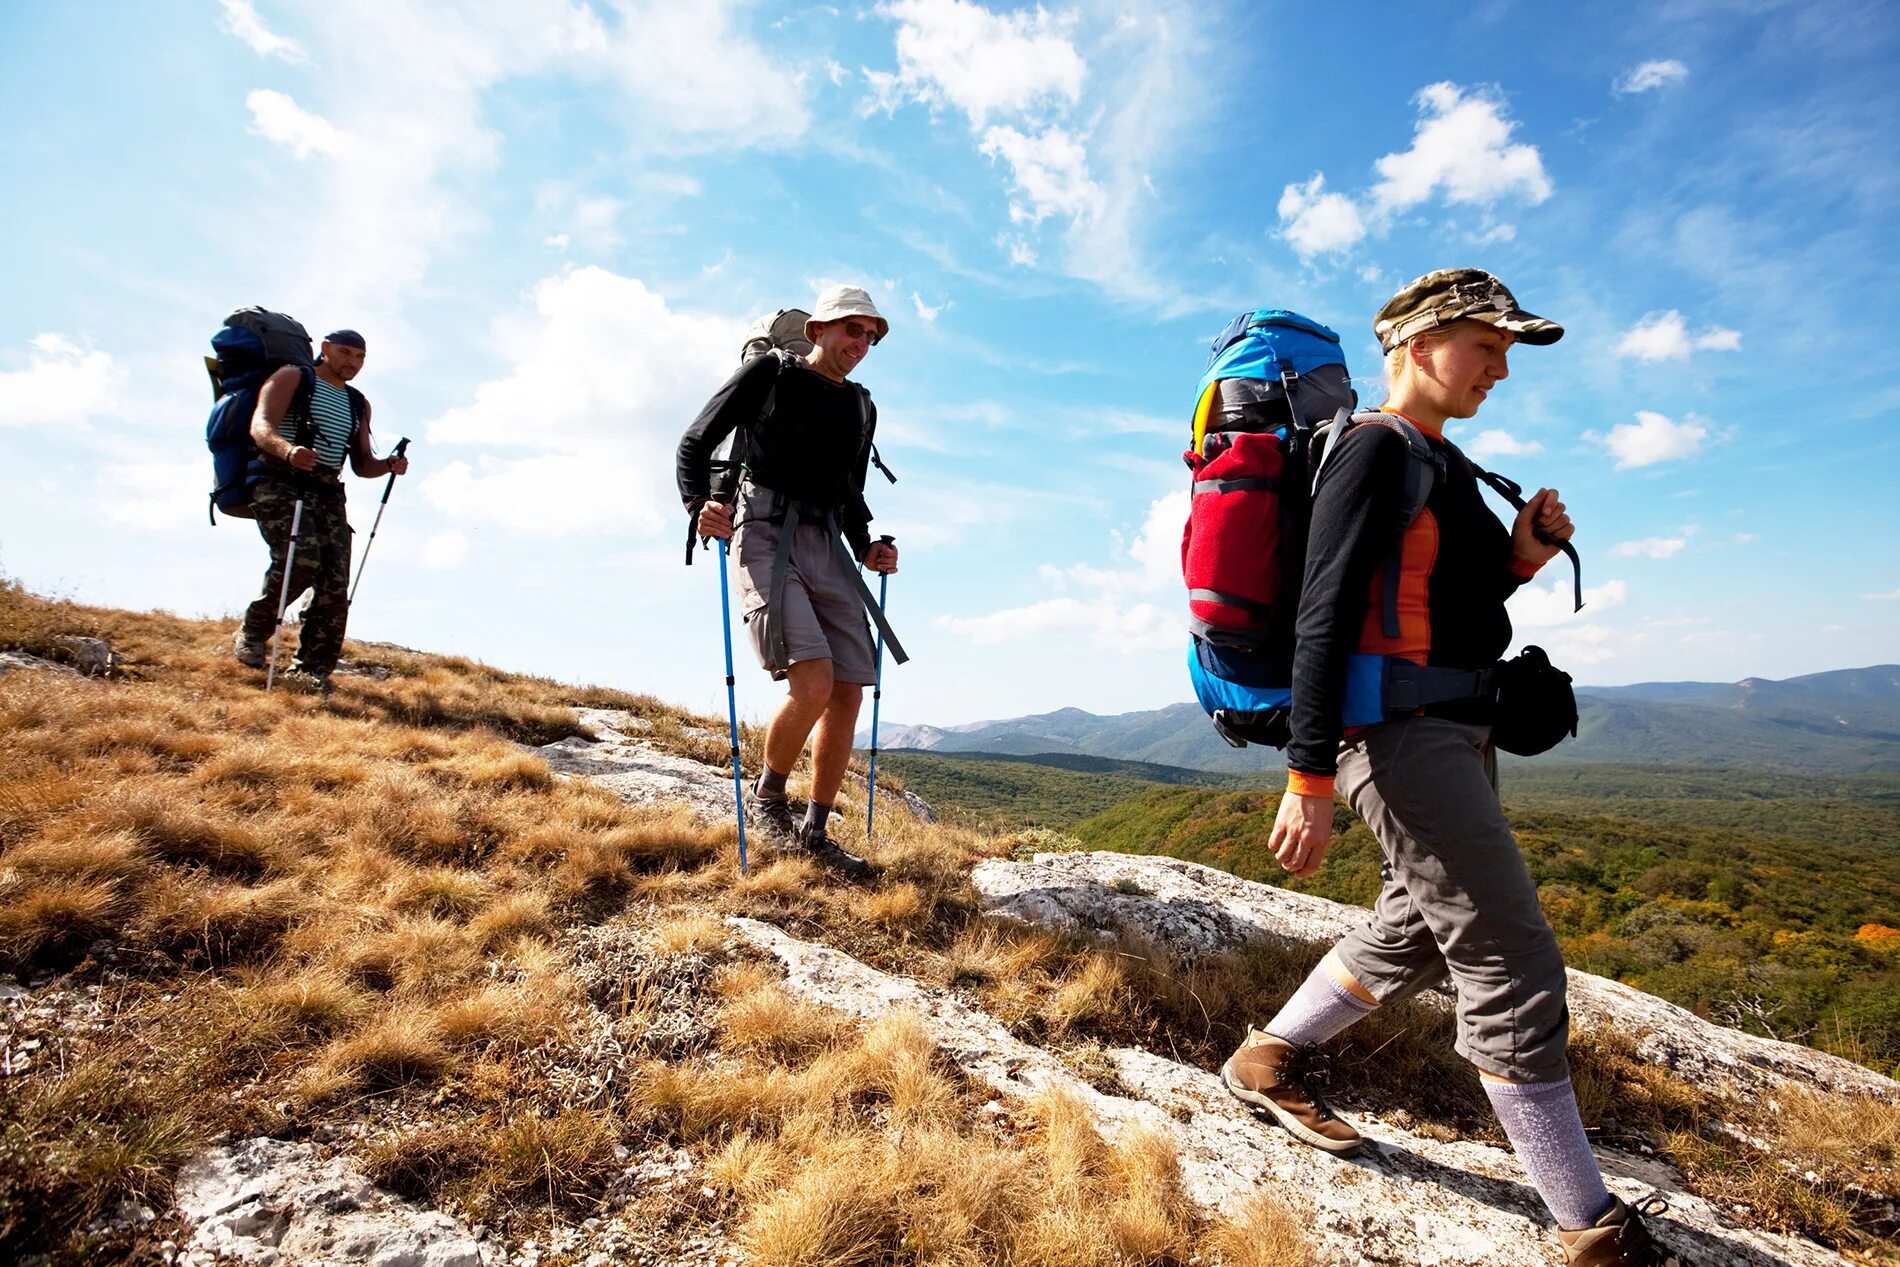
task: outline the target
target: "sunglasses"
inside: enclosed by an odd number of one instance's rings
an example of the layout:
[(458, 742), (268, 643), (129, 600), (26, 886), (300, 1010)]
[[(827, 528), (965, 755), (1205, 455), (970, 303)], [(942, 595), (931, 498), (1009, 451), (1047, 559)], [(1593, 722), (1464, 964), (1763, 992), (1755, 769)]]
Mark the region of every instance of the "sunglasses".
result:
[(875, 325), (864, 325), (854, 320), (845, 322), (845, 331), (852, 340), (865, 340), (875, 345), (877, 341), (877, 329)]

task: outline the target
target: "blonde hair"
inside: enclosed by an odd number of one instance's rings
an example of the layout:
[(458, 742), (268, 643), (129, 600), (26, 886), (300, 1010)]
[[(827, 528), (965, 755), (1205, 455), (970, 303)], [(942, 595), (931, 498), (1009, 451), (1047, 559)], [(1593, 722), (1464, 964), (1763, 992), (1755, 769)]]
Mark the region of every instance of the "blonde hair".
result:
[(1445, 337), (1446, 332), (1459, 324), (1455, 322), (1451, 325), (1420, 332), (1394, 348), (1386, 354), (1384, 363), (1385, 375), (1389, 387), (1397, 383), (1401, 368), (1409, 361), (1408, 350), (1412, 345), (1429, 346)]

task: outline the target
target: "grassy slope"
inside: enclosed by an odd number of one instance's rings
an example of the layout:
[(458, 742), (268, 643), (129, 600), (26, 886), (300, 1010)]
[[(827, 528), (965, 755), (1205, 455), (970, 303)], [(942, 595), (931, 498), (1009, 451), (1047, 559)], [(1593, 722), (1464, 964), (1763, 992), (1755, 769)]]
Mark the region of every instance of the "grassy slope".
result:
[[(88, 1233), (93, 1218), (129, 1197), (161, 1208), (179, 1161), (226, 1132), (333, 1138), (379, 1181), (525, 1240), (613, 1208), (664, 1240), (724, 1227), (761, 1264), (830, 1261), (855, 1243), (878, 1262), (1301, 1263), (1299, 1231), (1268, 1195), (1234, 1224), (1208, 1225), (1191, 1215), (1164, 1151), (1139, 1138), (1110, 1150), (1059, 1100), (999, 1120), (902, 1016), (862, 1027), (798, 1003), (724, 937), (720, 919), (736, 912), (775, 922), (888, 969), (961, 990), (1019, 1032), (1089, 1067), (1096, 1044), (1138, 1044), (1210, 1067), (1286, 995), (1319, 951), (1256, 946), (1182, 970), (1149, 947), (1097, 945), (978, 918), (967, 868), (1024, 842), (890, 818), (872, 851), (887, 873), (875, 891), (827, 883), (795, 859), (735, 873), (732, 831), (560, 781), (516, 745), (577, 733), (576, 704), (629, 708), (664, 748), (718, 765), (720, 729), (645, 698), (501, 673), (477, 663), (350, 645), (389, 678), (343, 677), (330, 701), (273, 693), (227, 659), (231, 625), (44, 602), (0, 581), (0, 647), (60, 655), (60, 634), (107, 636), (126, 661), (110, 682), (23, 671), (0, 677), (0, 968), (84, 1022), (37, 1021), (44, 1054), (0, 1096), (0, 1260), (47, 1253), (55, 1263), (147, 1261), (172, 1224)], [(1900, 1115), (1850, 1101), (1816, 1108), (1827, 1130), (1712, 1101), (1633, 1061), (1613, 1036), (1582, 1036), (1574, 1058), (1588, 1121), (1611, 1138), (1647, 1140), (1714, 1196), (1750, 1204), (1759, 1222), (1865, 1245), (1845, 1182), (1892, 1186)], [(1488, 1137), (1490, 1119), (1439, 1015), (1399, 1006), (1354, 1031), (1339, 1056), (1361, 1095), (1434, 1130)], [(687, 1148), (705, 1176), (680, 1196), (611, 1193), (627, 1157)], [(1738, 1122), (1828, 1178), (1824, 1194), (1696, 1129), (1718, 1119)], [(849, 796), (838, 825), (850, 845), (861, 830)], [(1841, 1113), (1863, 1146), (1844, 1155)]]

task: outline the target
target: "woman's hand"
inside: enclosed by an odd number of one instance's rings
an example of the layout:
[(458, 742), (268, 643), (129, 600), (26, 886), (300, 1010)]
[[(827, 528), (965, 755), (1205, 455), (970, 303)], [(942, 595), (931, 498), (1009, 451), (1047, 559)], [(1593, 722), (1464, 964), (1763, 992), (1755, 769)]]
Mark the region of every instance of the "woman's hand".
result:
[(1333, 801), (1331, 797), (1304, 796), (1290, 791), (1284, 794), (1269, 839), (1269, 847), (1285, 870), (1300, 878), (1312, 875), (1320, 869), (1327, 851), (1332, 829)]
[(1574, 533), (1574, 527), (1555, 489), (1540, 489), (1517, 515), (1512, 528), (1512, 557), (1524, 572), (1534, 571), (1560, 552), (1558, 543), (1570, 540)]

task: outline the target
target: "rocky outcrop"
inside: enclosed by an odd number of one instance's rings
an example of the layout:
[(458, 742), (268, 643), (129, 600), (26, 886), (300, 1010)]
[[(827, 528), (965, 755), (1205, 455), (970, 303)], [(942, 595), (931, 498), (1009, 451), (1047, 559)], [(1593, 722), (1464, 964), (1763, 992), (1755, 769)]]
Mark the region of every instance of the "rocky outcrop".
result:
[[(1111, 1050), (1117, 1092), (1106, 1092), (1071, 1071), (1057, 1054), (1014, 1037), (1002, 1024), (944, 990), (878, 971), (838, 951), (798, 939), (769, 924), (735, 917), (728, 922), (743, 939), (783, 964), (790, 989), (811, 1000), (870, 1020), (902, 1010), (918, 1016), (937, 1045), (966, 1075), (1011, 1102), (1054, 1091), (1069, 1094), (1090, 1108), (1104, 1137), (1112, 1142), (1135, 1130), (1157, 1131), (1175, 1144), (1184, 1192), (1208, 1214), (1231, 1212), (1263, 1186), (1301, 1213), (1324, 1263), (1423, 1266), (1515, 1267), (1562, 1262), (1539, 1201), (1510, 1152), (1478, 1143), (1437, 1141), (1378, 1122), (1359, 1123), (1371, 1144), (1360, 1157), (1340, 1160), (1299, 1143), (1234, 1100), (1213, 1075), (1138, 1049)], [(1659, 1192), (1671, 1207), (1655, 1224), (1663, 1237), (1700, 1267), (1843, 1267), (1846, 1260), (1814, 1244), (1732, 1226), (1704, 1200), (1682, 1190), (1680, 1177), (1654, 1161), (1603, 1149), (1598, 1154), (1611, 1189), (1628, 1200)]]
[(346, 1264), (374, 1267), (485, 1267), (502, 1259), (460, 1222), (441, 1212), (422, 1210), (376, 1187), (342, 1157), (323, 1157), (314, 1145), (257, 1138), (210, 1150), (182, 1168), (176, 1184), (177, 1207), (193, 1234), (178, 1262), (197, 1265), (230, 1258), (249, 1263), (327, 1267)]
[(557, 776), (587, 779), (631, 803), (685, 805), (709, 822), (731, 817), (734, 812), (734, 789), (730, 771), (665, 752), (638, 735), (651, 724), (625, 710), (578, 709), (576, 714), (595, 739), (574, 736), (534, 749)]
[[(997, 860), (980, 863), (972, 877), (985, 909), (996, 915), (1099, 935), (1129, 934), (1185, 960), (1236, 948), (1258, 937), (1316, 945), (1329, 944), (1367, 916), (1364, 910), (1248, 881), (1209, 867), (1172, 858), (1110, 853), (1037, 854), (1028, 862)], [(1900, 1085), (1849, 1061), (1794, 1044), (1762, 1038), (1712, 1024), (1675, 1005), (1606, 978), (1570, 970), (1568, 1003), (1578, 1026), (1611, 1028), (1634, 1037), (1639, 1054), (1707, 1091), (1745, 1097), (1769, 1094), (1793, 1081), (1830, 1091), (1864, 1094), (1900, 1104)]]

